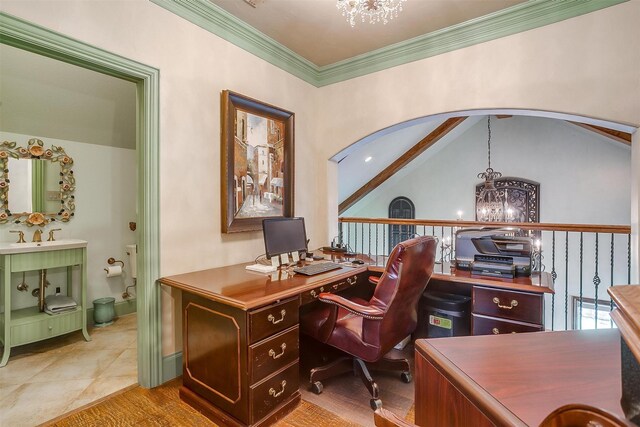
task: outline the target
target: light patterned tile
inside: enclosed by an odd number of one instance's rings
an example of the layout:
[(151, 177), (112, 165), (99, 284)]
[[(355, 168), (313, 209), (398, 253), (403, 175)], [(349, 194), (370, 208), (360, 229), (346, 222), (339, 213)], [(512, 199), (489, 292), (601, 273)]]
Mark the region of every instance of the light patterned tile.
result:
[(102, 328), (95, 328), (90, 332), (91, 340), (90, 342), (80, 341), (73, 345), (73, 350), (106, 349), (125, 349), (131, 346), (135, 342), (137, 337), (135, 331), (136, 330), (126, 331), (122, 331), (118, 329), (108, 329), (116, 324)]
[(4, 367), (0, 369), (0, 387), (7, 385), (17, 385), (25, 383), (37, 375), (49, 366), (65, 355), (54, 352), (52, 353), (38, 353), (14, 358), (10, 357), (8, 364)]
[(13, 393), (18, 391), (18, 387), (19, 388), (23, 386), (20, 384), (8, 384), (4, 385), (0, 385), (0, 402), (6, 398), (7, 398), (13, 394)]
[(103, 378), (125, 376), (137, 377), (137, 351), (131, 349), (127, 349), (122, 352), (107, 369), (97, 376), (99, 378)]
[(29, 383), (22, 386), (8, 397), (0, 401), (0, 426), (18, 426), (23, 427), (34, 426), (62, 414), (64, 409), (72, 403), (89, 385), (93, 381), (90, 379), (58, 381), (39, 383)]
[(99, 349), (97, 350), (78, 350), (62, 356), (30, 380), (30, 382), (44, 382), (60, 380), (81, 379), (92, 379), (96, 378), (112, 365), (115, 360), (126, 350), (109, 350)]
[(118, 376), (96, 379), (68, 406), (62, 411), (65, 413), (73, 410), (88, 404), (137, 383), (137, 375), (131, 376)]

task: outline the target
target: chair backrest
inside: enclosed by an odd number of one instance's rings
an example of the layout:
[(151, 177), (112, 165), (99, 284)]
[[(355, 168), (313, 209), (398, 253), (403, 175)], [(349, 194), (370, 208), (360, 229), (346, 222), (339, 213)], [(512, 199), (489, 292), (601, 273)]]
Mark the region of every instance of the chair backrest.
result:
[(382, 320), (374, 321), (364, 319), (363, 324), (363, 341), (380, 349), (380, 357), (387, 353), (391, 348), (408, 335), (413, 332), (417, 324), (417, 312), (419, 300), (423, 293), (432, 274), (434, 266), (437, 238), (430, 236), (424, 236), (407, 240), (396, 245), (389, 258), (384, 271), (369, 302), (370, 305), (384, 310), (385, 314)]

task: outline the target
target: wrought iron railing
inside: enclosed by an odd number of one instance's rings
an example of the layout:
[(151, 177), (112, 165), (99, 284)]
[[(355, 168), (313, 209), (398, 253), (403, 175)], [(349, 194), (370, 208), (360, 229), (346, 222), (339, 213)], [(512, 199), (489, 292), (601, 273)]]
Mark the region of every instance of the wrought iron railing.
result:
[[(375, 218), (339, 218), (339, 239), (352, 251), (384, 259), (396, 243), (411, 237), (415, 234), (436, 236), (439, 240), (437, 259), (441, 261), (455, 260), (455, 232), (462, 227), (501, 226), (517, 228), (541, 241), (541, 250), (538, 259), (542, 270), (550, 272), (554, 283), (555, 294), (546, 295), (545, 325), (547, 329), (558, 330), (606, 327), (613, 325), (608, 316), (613, 307), (605, 287), (631, 283), (631, 243), (629, 226), (538, 223), (494, 223), (463, 221)], [(593, 315), (593, 325), (586, 325), (581, 322)]]

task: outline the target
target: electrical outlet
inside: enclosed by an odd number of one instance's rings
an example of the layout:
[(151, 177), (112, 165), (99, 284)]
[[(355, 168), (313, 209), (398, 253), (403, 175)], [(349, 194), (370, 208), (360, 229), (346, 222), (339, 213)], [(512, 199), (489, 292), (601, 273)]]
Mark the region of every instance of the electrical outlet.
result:
[(61, 290), (61, 289), (60, 287), (56, 287), (56, 295), (60, 294)]

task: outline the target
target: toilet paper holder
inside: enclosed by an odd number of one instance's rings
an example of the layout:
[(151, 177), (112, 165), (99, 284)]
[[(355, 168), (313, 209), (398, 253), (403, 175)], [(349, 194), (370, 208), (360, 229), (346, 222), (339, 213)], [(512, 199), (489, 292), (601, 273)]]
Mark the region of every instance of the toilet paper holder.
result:
[[(108, 258), (107, 262), (109, 265), (113, 265), (117, 263), (120, 263), (122, 268), (124, 269), (124, 262), (121, 260), (116, 260), (115, 258), (111, 257), (109, 258)], [(108, 273), (110, 271), (106, 268), (103, 269)]]

